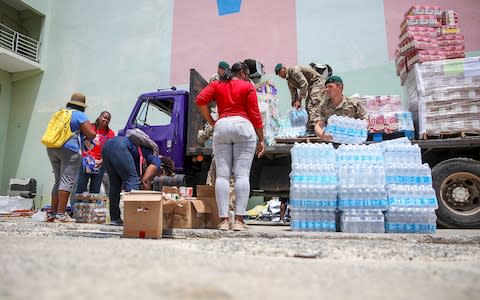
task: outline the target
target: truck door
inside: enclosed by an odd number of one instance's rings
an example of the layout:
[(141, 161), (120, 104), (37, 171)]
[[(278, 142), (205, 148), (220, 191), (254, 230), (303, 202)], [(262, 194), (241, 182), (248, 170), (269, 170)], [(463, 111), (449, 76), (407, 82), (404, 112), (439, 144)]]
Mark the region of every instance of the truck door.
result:
[(136, 107), (129, 120), (129, 128), (136, 127), (140, 129), (150, 136), (159, 146), (160, 154), (168, 156), (175, 162), (175, 166), (176, 172), (183, 172), (185, 155), (185, 131), (186, 101), (188, 94), (186, 91), (166, 91), (154, 93), (145, 94), (140, 97)]

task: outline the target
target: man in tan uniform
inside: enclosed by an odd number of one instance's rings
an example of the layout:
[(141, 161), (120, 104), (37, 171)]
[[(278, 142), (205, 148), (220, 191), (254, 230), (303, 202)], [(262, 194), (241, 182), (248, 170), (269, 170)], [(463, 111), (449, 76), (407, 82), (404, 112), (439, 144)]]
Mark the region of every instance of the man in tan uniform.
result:
[(275, 73), (280, 77), (287, 80), (291, 96), (292, 106), (296, 108), (300, 108), (302, 99), (306, 101), (305, 106), (308, 114), (307, 131), (313, 133), (314, 125), (314, 117), (315, 107), (319, 106), (323, 98), (322, 89), (324, 90), (323, 84), (324, 80), (321, 75), (311, 68), (297, 65), (287, 69), (283, 64), (277, 64), (275, 67)]
[(315, 132), (318, 137), (323, 137), (327, 140), (333, 138), (329, 135), (323, 134), (329, 117), (333, 115), (344, 116), (359, 119), (367, 120), (367, 114), (364, 108), (358, 102), (351, 99), (351, 98), (343, 96), (343, 80), (338, 76), (330, 76), (325, 82), (324, 86), (322, 89), (323, 100), (321, 105), (315, 111), (313, 120), (315, 124)]

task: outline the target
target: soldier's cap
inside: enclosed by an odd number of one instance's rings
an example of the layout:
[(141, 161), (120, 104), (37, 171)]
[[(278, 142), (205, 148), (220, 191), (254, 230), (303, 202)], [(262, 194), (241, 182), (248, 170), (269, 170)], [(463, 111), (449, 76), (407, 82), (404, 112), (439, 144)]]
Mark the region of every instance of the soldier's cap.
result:
[(220, 61), (218, 65), (218, 67), (225, 70), (229, 69), (229, 64), (225, 61)]
[(275, 74), (278, 75), (278, 74), (283, 67), (283, 64), (279, 63), (275, 66)]
[(334, 75), (329, 77), (328, 78), (325, 83), (325, 85), (329, 83), (339, 83), (343, 84), (343, 81), (341, 77)]

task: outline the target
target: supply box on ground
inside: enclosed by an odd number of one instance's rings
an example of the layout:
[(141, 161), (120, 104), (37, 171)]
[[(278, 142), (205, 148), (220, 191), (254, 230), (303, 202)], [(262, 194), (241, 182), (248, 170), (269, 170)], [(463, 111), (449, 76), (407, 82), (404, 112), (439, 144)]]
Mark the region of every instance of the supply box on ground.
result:
[(124, 205), (124, 237), (139, 238), (150, 238), (155, 239), (162, 238), (163, 222), (163, 202), (164, 200), (161, 192), (145, 191), (133, 191), (125, 194), (123, 199)]

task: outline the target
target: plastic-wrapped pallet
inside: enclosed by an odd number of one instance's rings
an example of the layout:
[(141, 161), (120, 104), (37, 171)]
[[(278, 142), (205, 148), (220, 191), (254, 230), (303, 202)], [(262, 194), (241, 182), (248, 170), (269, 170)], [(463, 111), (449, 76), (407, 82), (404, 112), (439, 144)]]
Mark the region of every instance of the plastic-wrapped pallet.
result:
[(388, 134), (396, 132), (403, 132), (408, 137), (413, 138), (414, 134), (413, 122), (412, 117), (410, 112), (404, 109), (399, 95), (383, 95), (381, 96), (378, 95), (374, 96), (362, 96), (360, 99), (366, 109), (368, 116), (368, 132), (372, 134)]
[(280, 125), (280, 119), (279, 110), (278, 106), (279, 100), (275, 87), (267, 85), (259, 89), (257, 89), (257, 93), (259, 108), (261, 114), (264, 127), (264, 134), (266, 145), (271, 145), (275, 143), (275, 136), (277, 135)]
[(480, 57), (471, 57), (469, 58), (435, 61), (416, 64), (407, 77), (405, 84), (407, 91), (409, 108), (413, 115), (421, 138), (446, 134), (467, 133), (480, 134)]

